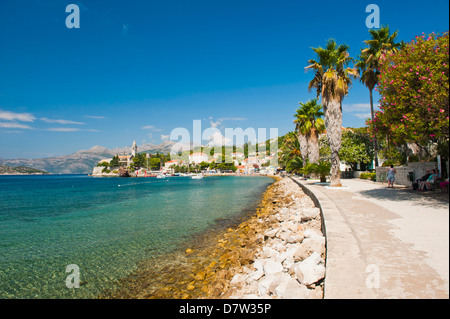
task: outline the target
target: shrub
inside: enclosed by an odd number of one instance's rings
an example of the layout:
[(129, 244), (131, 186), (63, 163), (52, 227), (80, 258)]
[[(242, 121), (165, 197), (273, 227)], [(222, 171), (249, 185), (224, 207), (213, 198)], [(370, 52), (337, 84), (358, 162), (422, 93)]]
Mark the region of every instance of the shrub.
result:
[(376, 177), (376, 173), (361, 173), (360, 178), (361, 179), (369, 179), (373, 181), (375, 181)]

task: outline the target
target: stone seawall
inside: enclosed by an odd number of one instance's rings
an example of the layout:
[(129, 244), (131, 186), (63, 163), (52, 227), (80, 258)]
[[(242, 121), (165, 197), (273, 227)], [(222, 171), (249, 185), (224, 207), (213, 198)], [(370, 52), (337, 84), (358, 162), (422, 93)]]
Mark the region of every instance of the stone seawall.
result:
[[(247, 236), (247, 244), (241, 245), (241, 249), (236, 250), (229, 246), (219, 259), (225, 262), (231, 262), (231, 267), (218, 272), (208, 287), (208, 297), (217, 298), (240, 298), (309, 299), (323, 299), (323, 284), (325, 276), (325, 268), (326, 242), (321, 230), (322, 226), (320, 210), (295, 182), (288, 178), (284, 178), (274, 184), (271, 192), (273, 196), (268, 196), (256, 216), (248, 221), (241, 224), (237, 229), (239, 239)], [(241, 258), (248, 259), (245, 263), (237, 262)], [(233, 261), (237, 265), (232, 266)]]

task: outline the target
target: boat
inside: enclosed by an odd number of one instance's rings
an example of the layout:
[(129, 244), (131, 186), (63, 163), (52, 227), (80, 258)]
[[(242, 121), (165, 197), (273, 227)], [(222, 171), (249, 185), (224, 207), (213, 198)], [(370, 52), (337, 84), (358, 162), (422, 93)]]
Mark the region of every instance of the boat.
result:
[(165, 178), (167, 177), (163, 174), (160, 174), (156, 176), (156, 178), (161, 179)]
[(201, 179), (205, 177), (201, 174), (192, 174), (191, 177), (193, 179)]

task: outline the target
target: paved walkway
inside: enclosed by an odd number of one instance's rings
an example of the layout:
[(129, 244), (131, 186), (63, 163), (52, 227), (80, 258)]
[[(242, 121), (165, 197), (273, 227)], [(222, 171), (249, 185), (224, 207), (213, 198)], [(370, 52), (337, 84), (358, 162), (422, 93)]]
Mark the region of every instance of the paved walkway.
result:
[(320, 203), (324, 216), (324, 223), (327, 239), (327, 260), (324, 298), (334, 298), (449, 298), (449, 205), (447, 196), (439, 194), (418, 194), (402, 187), (389, 189), (383, 184), (355, 179), (342, 180), (343, 188), (331, 188), (325, 184), (296, 180), (313, 193)]

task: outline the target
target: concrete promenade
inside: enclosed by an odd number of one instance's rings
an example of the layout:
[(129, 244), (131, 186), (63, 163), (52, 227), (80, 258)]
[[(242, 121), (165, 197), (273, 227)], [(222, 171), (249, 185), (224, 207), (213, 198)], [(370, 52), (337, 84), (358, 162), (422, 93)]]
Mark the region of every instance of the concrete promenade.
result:
[(430, 193), (418, 194), (409, 188), (401, 187), (389, 189), (383, 184), (358, 179), (342, 180), (343, 188), (332, 188), (325, 184), (294, 179), (312, 192), (319, 202), (323, 212), (324, 224), (327, 240), (327, 254), (324, 299), (341, 298), (345, 299), (364, 298), (449, 298), (449, 209), (448, 194), (439, 194), (440, 190)]

